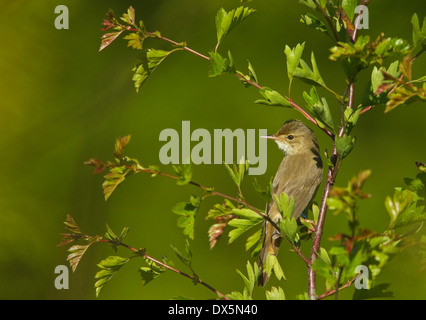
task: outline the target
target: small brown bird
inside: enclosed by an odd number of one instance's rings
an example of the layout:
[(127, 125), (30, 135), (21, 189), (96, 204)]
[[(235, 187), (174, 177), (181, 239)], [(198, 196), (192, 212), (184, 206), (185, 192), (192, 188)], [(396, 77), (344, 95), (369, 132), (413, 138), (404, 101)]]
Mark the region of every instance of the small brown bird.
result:
[[(294, 197), (294, 208), (293, 217), (297, 219), (313, 199), (318, 188), (321, 183), (323, 174), (323, 166), (319, 151), (318, 142), (312, 130), (298, 120), (288, 120), (274, 135), (263, 138), (274, 139), (280, 149), (284, 151), (285, 155), (280, 165), (273, 181), (273, 193), (279, 197), (281, 193), (286, 193), (289, 198)], [(268, 255), (269, 254), (277, 255), (282, 238), (281, 234), (269, 223), (265, 221), (263, 232), (264, 236), (262, 248), (259, 257), (258, 264), (262, 269)], [(267, 207), (267, 215), (277, 224), (282, 217), (273, 199)], [(269, 279), (267, 274), (263, 271), (258, 280), (259, 285), (264, 286)]]

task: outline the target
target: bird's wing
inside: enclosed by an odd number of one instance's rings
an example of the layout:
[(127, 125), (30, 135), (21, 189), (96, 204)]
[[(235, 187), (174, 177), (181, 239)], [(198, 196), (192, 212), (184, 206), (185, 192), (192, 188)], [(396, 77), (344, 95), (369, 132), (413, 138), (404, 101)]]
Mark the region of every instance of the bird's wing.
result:
[[(317, 189), (322, 179), (323, 170), (321, 164), (310, 156), (306, 154), (297, 154), (295, 155), (289, 155), (284, 158), (278, 170), (273, 182), (274, 194), (279, 195), (284, 192), (290, 197), (294, 196), (295, 204), (293, 216), (297, 219), (305, 209), (314, 196)], [(291, 167), (287, 164), (291, 162)]]

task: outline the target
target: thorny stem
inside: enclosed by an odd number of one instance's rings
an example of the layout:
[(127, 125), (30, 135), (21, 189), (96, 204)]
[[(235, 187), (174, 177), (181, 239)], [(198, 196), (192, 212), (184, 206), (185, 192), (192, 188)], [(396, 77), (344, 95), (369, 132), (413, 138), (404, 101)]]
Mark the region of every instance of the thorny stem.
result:
[[(160, 265), (165, 268), (183, 276), (192, 280), (195, 280), (195, 277), (187, 274), (164, 263), (146, 254), (140, 255), (140, 256), (146, 259), (150, 260), (159, 265)], [(106, 239), (100, 239), (97, 241), (102, 242), (114, 244), (119, 244), (119, 245), (128, 249), (136, 253), (140, 253), (140, 250), (139, 250), (121, 242), (117, 242)], [(202, 285), (212, 291), (226, 300), (231, 300), (219, 291), (214, 288), (197, 277), (196, 279), (198, 283)]]

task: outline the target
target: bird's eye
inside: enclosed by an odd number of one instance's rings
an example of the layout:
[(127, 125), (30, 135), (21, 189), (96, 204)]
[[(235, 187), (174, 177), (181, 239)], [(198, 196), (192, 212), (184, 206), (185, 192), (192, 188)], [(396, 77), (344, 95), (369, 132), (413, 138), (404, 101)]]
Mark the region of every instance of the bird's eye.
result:
[(293, 140), (294, 139), (294, 135), (288, 135), (287, 138), (289, 140)]

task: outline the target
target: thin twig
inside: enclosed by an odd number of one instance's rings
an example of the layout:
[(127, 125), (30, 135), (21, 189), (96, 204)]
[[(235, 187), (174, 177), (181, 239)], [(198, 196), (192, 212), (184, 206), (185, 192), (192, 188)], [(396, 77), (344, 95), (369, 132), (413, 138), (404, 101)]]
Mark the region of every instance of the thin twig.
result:
[[(140, 256), (142, 257), (149, 260), (150, 260), (159, 265), (160, 265), (165, 268), (183, 276), (192, 280), (195, 280), (195, 277), (187, 274), (164, 263), (146, 254), (144, 254)], [(231, 300), (219, 291), (214, 288), (197, 277), (196, 280), (197, 282), (207, 288), (220, 296), (226, 300)], [(97, 241), (102, 242), (114, 244), (119, 244), (119, 245), (128, 249), (136, 253), (140, 252), (141, 251), (137, 249), (125, 244), (121, 242), (116, 242), (106, 239), (100, 239)]]
[(349, 281), (345, 284), (336, 289), (334, 289), (323, 294), (316, 298), (320, 300), (331, 295), (335, 294), (336, 290), (340, 290), (339, 291), (348, 287), (352, 285), (355, 280), (362, 274), (362, 272), (357, 275), (351, 280)]
[[(205, 186), (193, 181), (189, 181), (188, 183), (195, 186), (200, 188), (210, 193), (210, 195), (219, 196), (238, 203), (245, 206), (253, 211), (259, 215), (264, 219), (270, 223), (276, 230), (280, 232), (280, 227), (267, 215), (263, 213), (253, 206), (243, 200), (236, 198), (220, 192), (216, 191), (212, 188)], [(136, 172), (144, 172), (164, 176), (175, 180), (179, 180), (179, 177), (158, 171), (147, 168), (141, 169), (136, 169)]]

